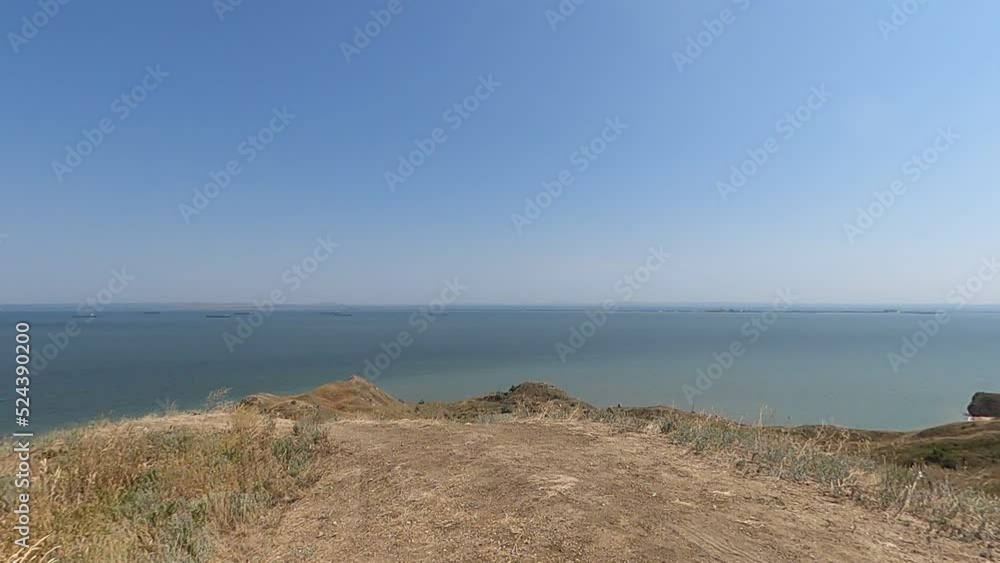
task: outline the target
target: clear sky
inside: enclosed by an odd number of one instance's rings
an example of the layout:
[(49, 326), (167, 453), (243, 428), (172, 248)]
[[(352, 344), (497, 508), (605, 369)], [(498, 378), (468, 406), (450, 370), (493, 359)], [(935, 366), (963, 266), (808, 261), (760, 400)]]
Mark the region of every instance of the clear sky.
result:
[[(992, 1), (900, 3), (894, 28), (890, 1), (791, 2), (737, 1), (585, 1), (563, 19), (556, 0), (291, 2), (247, 1), (218, 15), (225, 0), (55, 2), (43, 18), (37, 0), (8, 0), (0, 6), (3, 148), (0, 161), (0, 303), (78, 303), (107, 286), (117, 268), (135, 278), (117, 298), (121, 302), (249, 301), (283, 288), (293, 302), (335, 301), (351, 304), (427, 303), (452, 278), (469, 287), (460, 298), (467, 303), (580, 303), (615, 298), (615, 283), (645, 263), (652, 245), (673, 255), (634, 295), (641, 302), (766, 301), (782, 287), (813, 303), (943, 302), (954, 286), (979, 272), (981, 259), (997, 252), (1000, 45), (996, 30), (1000, 6)], [(282, 274), (314, 253), (320, 236), (341, 245), (292, 291)], [(844, 228), (898, 179), (903, 190), (880, 216), (849, 238)], [(232, 161), (240, 172), (201, 210), (195, 195)], [(403, 182), (386, 182), (419, 141), (433, 149)], [(768, 157), (739, 189), (720, 188), (749, 154)], [(565, 169), (572, 180), (551, 203), (539, 193)], [(977, 294), (976, 303), (1000, 303), (1000, 279)], [(528, 220), (525, 197), (550, 205)], [(937, 162), (919, 169), (908, 160), (927, 151)], [(791, 129), (785, 114), (809, 115)], [(582, 157), (581, 144), (605, 152)], [(614, 131), (605, 125), (609, 118), (628, 127)], [(81, 143), (86, 156), (66, 155)]]

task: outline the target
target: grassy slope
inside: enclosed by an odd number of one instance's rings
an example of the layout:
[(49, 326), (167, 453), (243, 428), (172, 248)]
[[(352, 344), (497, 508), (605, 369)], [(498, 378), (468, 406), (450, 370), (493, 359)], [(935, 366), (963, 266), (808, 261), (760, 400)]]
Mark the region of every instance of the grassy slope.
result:
[[(315, 425), (283, 423), (243, 408), (232, 412), (152, 417), (121, 423), (102, 423), (83, 429), (55, 433), (45, 437), (34, 452), (31, 489), (31, 522), (33, 534), (34, 549), (12, 553), (14, 533), (7, 525), (0, 529), (0, 561), (37, 562), (53, 560), (109, 563), (205, 561), (210, 556), (214, 536), (256, 523), (278, 505), (288, 502), (310, 484), (312, 461), (328, 446)], [(0, 505), (5, 515), (10, 514), (14, 497), (11, 483), (4, 479)], [(4, 447), (0, 464), (7, 473), (16, 464), (9, 447)]]
[[(326, 387), (318, 398), (305, 393), (294, 399), (318, 407), (292, 410), (309, 418), (295, 423), (260, 412), (269, 405), (252, 399), (241, 408), (226, 406), (209, 413), (149, 418), (56, 433), (46, 437), (34, 457), (32, 492), (32, 529), (50, 534), (31, 553), (10, 553), (13, 532), (6, 526), (0, 529), (0, 561), (46, 561), (50, 550), (69, 561), (211, 561), (216, 538), (266, 526), (316, 481), (320, 466), (334, 448), (317, 419), (358, 415), (332, 409), (328, 405), (350, 405), (365, 418), (434, 419), (478, 423), (524, 420), (573, 420), (603, 425), (617, 432), (655, 434), (694, 453), (708, 455), (731, 464), (738, 473), (820, 485), (832, 496), (887, 514), (909, 514), (924, 521), (938, 533), (982, 545), (988, 554), (1000, 540), (1000, 501), (976, 488), (994, 486), (998, 423), (951, 425), (918, 433), (863, 432), (821, 427), (786, 429), (742, 425), (718, 418), (679, 412), (669, 408), (597, 409), (544, 384), (526, 384), (506, 391), (452, 404), (401, 404), (362, 380), (340, 387)], [(0, 487), (0, 510), (10, 515), (13, 491), (5, 481)], [(955, 460), (968, 469), (949, 471), (922, 464)], [(0, 452), (0, 463), (10, 475), (15, 461), (8, 446)], [(286, 414), (287, 401), (269, 397), (278, 412)]]
[[(963, 422), (950, 424), (915, 432), (885, 432), (854, 430), (844, 430), (839, 439), (844, 445), (852, 450), (876, 459), (886, 459), (908, 467), (927, 465), (937, 469), (932, 471), (938, 476), (1000, 496), (1000, 419), (989, 422)], [(829, 428), (811, 426), (792, 429), (793, 433), (812, 439), (823, 432), (829, 433)]]

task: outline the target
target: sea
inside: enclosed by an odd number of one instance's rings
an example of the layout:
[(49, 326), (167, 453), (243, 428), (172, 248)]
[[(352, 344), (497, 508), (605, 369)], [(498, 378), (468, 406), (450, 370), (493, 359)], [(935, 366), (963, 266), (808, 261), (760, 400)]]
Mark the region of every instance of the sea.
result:
[(1, 424), (15, 432), (15, 324), (30, 324), (30, 429), (38, 433), (102, 418), (134, 416), (170, 408), (199, 409), (211, 391), (227, 387), (233, 399), (257, 392), (292, 394), (356, 374), (366, 376), (388, 393), (406, 401), (451, 401), (504, 389), (526, 380), (549, 382), (594, 405), (663, 405), (724, 415), (737, 420), (786, 425), (830, 423), (857, 428), (911, 430), (961, 420), (974, 391), (1000, 391), (1000, 312), (950, 312), (944, 324), (935, 315), (900, 312), (716, 310), (620, 310), (604, 317), (582, 308), (493, 308), (429, 312), (426, 308), (385, 308), (279, 310), (266, 315), (248, 310), (120, 309), (103, 311), (94, 318), (74, 318), (75, 310), (50, 307), (19, 310), (8, 305), (0, 314), (0, 340), (8, 375), (0, 380), (0, 406), (8, 407)]

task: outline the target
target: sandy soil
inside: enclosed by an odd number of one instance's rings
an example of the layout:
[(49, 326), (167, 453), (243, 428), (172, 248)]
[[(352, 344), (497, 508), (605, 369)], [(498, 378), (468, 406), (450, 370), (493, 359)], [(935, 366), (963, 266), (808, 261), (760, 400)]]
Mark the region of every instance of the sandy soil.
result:
[(321, 478), (304, 497), (284, 509), (271, 528), (251, 530), (222, 539), (219, 561), (289, 562), (402, 561), (533, 561), (854, 562), (911, 562), (980, 561), (973, 546), (930, 535), (925, 524), (873, 512), (827, 497), (819, 487), (740, 476), (733, 470), (651, 434), (616, 434), (610, 426), (593, 423), (518, 422), (475, 424), (421, 420), (375, 421), (340, 421), (327, 426), (335, 449), (324, 464)]

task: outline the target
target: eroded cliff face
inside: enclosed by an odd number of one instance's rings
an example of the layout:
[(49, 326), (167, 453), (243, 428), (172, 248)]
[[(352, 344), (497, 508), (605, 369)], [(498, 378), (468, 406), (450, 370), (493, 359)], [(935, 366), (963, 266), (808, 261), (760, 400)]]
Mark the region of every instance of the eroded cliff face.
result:
[(971, 416), (978, 417), (987, 417), (1000, 418), (1000, 393), (994, 393), (978, 392), (973, 397), (968, 407), (968, 412)]

